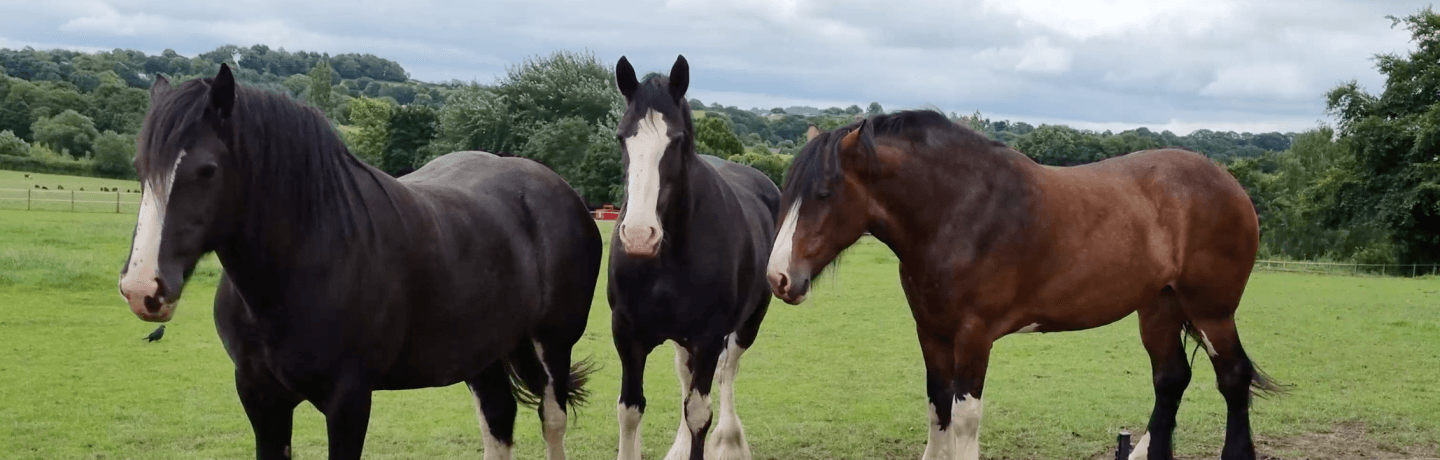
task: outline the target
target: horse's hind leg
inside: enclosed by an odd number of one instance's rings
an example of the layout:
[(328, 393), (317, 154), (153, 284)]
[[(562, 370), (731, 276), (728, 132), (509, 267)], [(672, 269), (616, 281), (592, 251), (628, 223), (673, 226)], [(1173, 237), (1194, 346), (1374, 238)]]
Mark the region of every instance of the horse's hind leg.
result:
[(1272, 384), (1257, 371), (1242, 347), (1232, 316), (1218, 319), (1195, 320), (1193, 324), (1213, 364), (1217, 378), (1217, 385), (1227, 404), (1227, 423), (1225, 441), (1221, 456), (1222, 460), (1248, 460), (1256, 458), (1249, 419), (1249, 410), (1253, 388), (1264, 391), (1273, 390)]
[(236, 371), (236, 386), (239, 397), (254, 431), (256, 442), (256, 459), (261, 460), (287, 460), (291, 458), (291, 443), (294, 409), (302, 399), (300, 395), (293, 393), (278, 382), (269, 371), (257, 366), (239, 366)]
[(1140, 328), (1142, 341), (1150, 357), (1155, 397), (1155, 403), (1146, 432), (1140, 439), (1130, 458), (1132, 460), (1168, 460), (1173, 458), (1173, 435), (1179, 403), (1191, 379), (1191, 370), (1186, 359), (1181, 337), (1181, 332), (1185, 318), (1173, 291), (1168, 289), (1163, 292), (1160, 300), (1155, 306), (1139, 310)]
[(566, 460), (564, 441), (567, 421), (567, 408), (582, 402), (583, 396), (581, 389), (590, 371), (583, 364), (572, 371), (571, 363), (572, 347), (579, 337), (577, 333), (572, 337), (553, 338), (543, 337), (535, 342), (536, 354), (544, 368), (544, 372), (547, 379), (541, 397), (539, 410), (542, 423), (547, 455), (547, 460)]
[(481, 372), (479, 376), (466, 382), (476, 401), (477, 413), (484, 443), (484, 460), (508, 460), (512, 458), (514, 422), (517, 410), (517, 404), (513, 394), (510, 379), (504, 367), (504, 362), (498, 360)]

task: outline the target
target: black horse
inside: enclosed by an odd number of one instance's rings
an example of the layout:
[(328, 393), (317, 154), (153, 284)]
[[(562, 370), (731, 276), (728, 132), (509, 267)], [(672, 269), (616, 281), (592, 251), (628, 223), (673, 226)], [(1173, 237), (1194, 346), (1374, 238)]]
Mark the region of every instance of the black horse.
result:
[[(765, 276), (779, 200), (779, 190), (765, 175), (750, 167), (696, 153), (691, 111), (684, 97), (688, 84), (688, 64), (682, 55), (675, 63), (668, 78), (654, 75), (639, 83), (631, 64), (622, 56), (616, 68), (617, 87), (626, 99), (626, 111), (618, 127), (626, 174), (626, 200), (612, 240), (608, 293), (612, 309), (614, 341), (622, 363), (622, 387), (617, 410), (620, 424), (619, 460), (639, 460), (641, 443), (639, 428), (646, 401), (643, 392), (643, 370), (647, 354), (666, 339), (674, 342), (684, 411), (676, 437), (667, 459), (749, 459), (749, 450), (733, 405), (733, 386), (740, 356), (754, 341), (771, 298)], [(704, 442), (711, 423), (711, 380), (718, 377), (720, 389), (720, 420), (709, 443)]]
[(145, 188), (131, 251), (119, 284), (132, 311), (145, 321), (167, 322), (199, 257), (213, 250), (225, 269), (214, 303), (217, 329), (235, 365), (237, 392), (255, 432), (258, 459), (289, 458), (294, 407), (306, 399), (326, 415), (331, 459), (360, 459), (371, 407), (371, 391), (468, 384), (477, 401), (487, 459), (509, 458), (517, 398), (538, 405), (550, 460), (562, 458), (567, 405), (579, 404), (588, 366), (571, 364), (571, 349), (584, 330), (602, 255), (600, 234), (579, 197), (560, 177), (531, 161), (473, 152), (447, 154), (397, 181), (351, 156), (327, 120), (316, 110), (275, 94), (237, 86), (227, 65), (214, 78), (193, 80), (173, 89), (164, 77), (157, 78), (139, 141), (136, 168)]

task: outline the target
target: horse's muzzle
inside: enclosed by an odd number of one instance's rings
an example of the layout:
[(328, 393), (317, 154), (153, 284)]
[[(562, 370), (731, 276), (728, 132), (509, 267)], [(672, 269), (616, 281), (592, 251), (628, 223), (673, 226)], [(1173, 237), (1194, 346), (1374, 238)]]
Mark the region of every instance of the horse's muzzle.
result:
[(178, 298), (168, 298), (164, 283), (159, 277), (147, 278), (137, 276), (133, 278), (129, 277), (123, 277), (119, 285), (120, 292), (134, 314), (142, 320), (149, 322), (165, 322), (170, 320), (173, 315)]
[(808, 275), (794, 277), (784, 271), (773, 271), (767, 275), (773, 292), (774, 296), (791, 305), (798, 305), (806, 299), (810, 283), (810, 277)]

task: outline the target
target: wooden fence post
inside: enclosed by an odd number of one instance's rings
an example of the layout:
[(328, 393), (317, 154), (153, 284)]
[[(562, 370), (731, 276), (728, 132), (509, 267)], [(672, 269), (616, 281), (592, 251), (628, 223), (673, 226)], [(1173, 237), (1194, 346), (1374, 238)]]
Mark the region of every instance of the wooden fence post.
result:
[(32, 192), (32, 190), (28, 189), (27, 190), (27, 211), (31, 210)]
[(76, 191), (72, 190), (72, 195), (71, 199), (72, 207), (71, 211), (75, 213), (75, 192)]
[(116, 213), (120, 213), (120, 196), (119, 192), (116, 192)]

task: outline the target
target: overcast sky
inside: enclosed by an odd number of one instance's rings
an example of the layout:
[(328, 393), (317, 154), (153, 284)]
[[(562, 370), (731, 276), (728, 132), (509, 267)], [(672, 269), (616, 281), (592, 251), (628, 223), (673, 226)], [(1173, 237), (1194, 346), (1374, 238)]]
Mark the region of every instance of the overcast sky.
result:
[(1417, 1), (1331, 0), (1130, 0), (1108, 1), (974, 0), (878, 1), (837, 0), (499, 1), (352, 0), (181, 2), (146, 0), (0, 0), (0, 47), (96, 49), (129, 48), (152, 54), (170, 48), (190, 57), (228, 43), (331, 53), (370, 53), (399, 62), (416, 79), (428, 81), (473, 80), (489, 84), (511, 64), (556, 50), (591, 51), (611, 66), (623, 54), (641, 71), (668, 71), (677, 54), (684, 54), (692, 65), (690, 97), (743, 108), (806, 105), (820, 108), (879, 102), (888, 110), (932, 105), (965, 115), (979, 109), (987, 118), (1119, 130), (1142, 126), (1184, 133), (1201, 128), (1258, 132), (1304, 130), (1326, 120), (1322, 93), (1351, 78), (1373, 93), (1384, 86), (1371, 58), (1375, 53), (1405, 53), (1411, 46), (1406, 30), (1393, 28), (1386, 15), (1408, 16), (1430, 3)]

